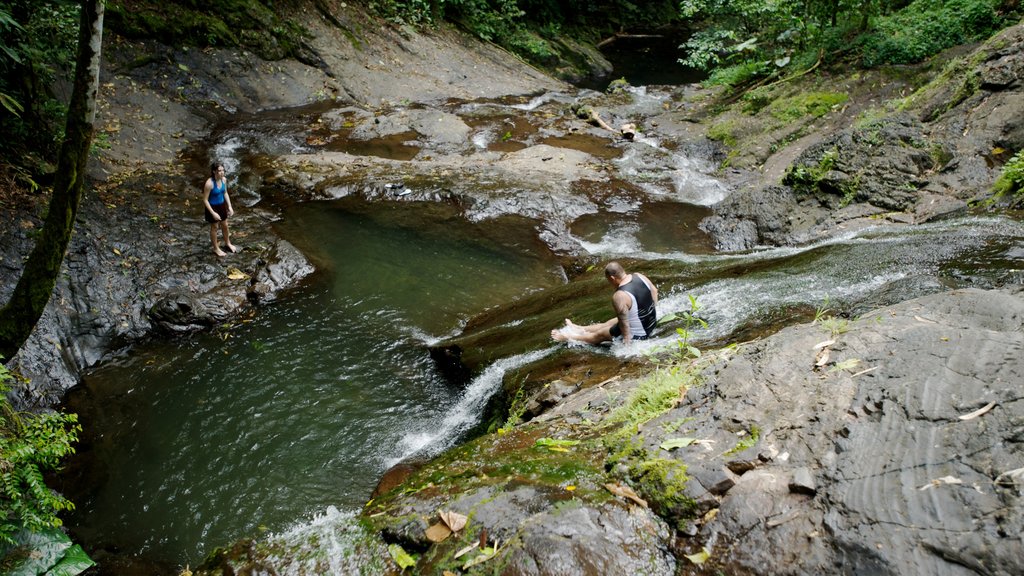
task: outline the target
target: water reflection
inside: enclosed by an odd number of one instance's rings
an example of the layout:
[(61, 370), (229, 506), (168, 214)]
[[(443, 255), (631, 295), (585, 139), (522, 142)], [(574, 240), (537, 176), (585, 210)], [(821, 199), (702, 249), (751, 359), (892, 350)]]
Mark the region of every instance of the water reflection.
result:
[(69, 521), (76, 536), (90, 548), (113, 548), (171, 561), (200, 558), (212, 546), (269, 530), (278, 531), (331, 505), (351, 510), (363, 505), (379, 475), (392, 462), (419, 450), (436, 451), (452, 443), (481, 416), (483, 403), (496, 389), (492, 381), (463, 392), (439, 377), (423, 342), (454, 331), (468, 315), (562, 281), (555, 263), (534, 245), (532, 229), (516, 219), (487, 224), (491, 232), (457, 219), (448, 207), (405, 204), (371, 206), (343, 202), (301, 205), (286, 213), (279, 232), (328, 263), (314, 282), (289, 299), (231, 327), (183, 341), (174, 349), (159, 345), (143, 348), (87, 377), (83, 389), (72, 394), (69, 408), (78, 412), (90, 438), (73, 465), (86, 480), (77, 484), (84, 493), (71, 494), (79, 509)]

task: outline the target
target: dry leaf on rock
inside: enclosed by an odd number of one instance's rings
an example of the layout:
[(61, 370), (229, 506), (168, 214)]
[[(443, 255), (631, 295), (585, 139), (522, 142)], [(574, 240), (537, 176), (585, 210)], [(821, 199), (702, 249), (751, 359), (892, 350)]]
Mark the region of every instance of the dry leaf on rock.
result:
[(1024, 467), (1002, 473), (998, 476), (996, 478), (994, 482), (997, 484), (1011, 484), (1019, 482), (1024, 483)]
[(628, 486), (617, 484), (608, 483), (603, 486), (614, 494), (618, 496), (626, 498), (645, 508), (648, 507), (648, 503), (637, 495), (633, 489)]
[(438, 543), (443, 541), (449, 537), (452, 533), (451, 529), (443, 523), (440, 522), (429, 527), (426, 531), (426, 535), (427, 539), (434, 543)]
[(475, 549), (479, 546), (479, 541), (474, 541), (473, 543), (459, 550), (454, 556), (455, 560), (456, 559), (466, 554)]
[(826, 347), (820, 350), (816, 356), (815, 367), (821, 367), (828, 363), (830, 356), (830, 350)]
[(452, 511), (442, 511), (438, 513), (442, 520), (452, 532), (458, 532), (466, 526), (468, 519), (466, 516)]
[(692, 564), (696, 565), (700, 565), (706, 562), (710, 556), (710, 552), (706, 548), (702, 548), (701, 551), (694, 554), (686, 555), (685, 556)]
[(813, 349), (816, 350), (827, 347), (832, 345), (836, 342), (833, 338), (829, 340), (823, 341), (818, 343), (813, 346)]
[(960, 420), (965, 421), (973, 419), (985, 414), (986, 413), (996, 406), (996, 402), (992, 401), (981, 408), (975, 411), (968, 414), (963, 415), (959, 417)]
[(958, 485), (963, 483), (961, 479), (951, 476), (943, 477), (931, 480), (929, 483), (919, 487), (919, 490), (925, 490), (943, 485), (943, 484)]
[(229, 268), (227, 277), (232, 280), (242, 280), (250, 278), (248, 275), (236, 268)]

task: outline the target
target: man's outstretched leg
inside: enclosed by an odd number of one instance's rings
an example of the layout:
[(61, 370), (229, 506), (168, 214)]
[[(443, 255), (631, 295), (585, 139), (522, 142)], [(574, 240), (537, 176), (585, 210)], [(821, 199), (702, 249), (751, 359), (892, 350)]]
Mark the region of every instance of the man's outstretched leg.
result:
[(613, 338), (610, 332), (611, 328), (617, 324), (618, 320), (614, 318), (605, 322), (583, 326), (575, 324), (571, 320), (565, 319), (565, 328), (552, 330), (551, 335), (552, 339), (561, 342), (576, 341), (591, 344), (599, 344), (606, 341), (611, 341)]

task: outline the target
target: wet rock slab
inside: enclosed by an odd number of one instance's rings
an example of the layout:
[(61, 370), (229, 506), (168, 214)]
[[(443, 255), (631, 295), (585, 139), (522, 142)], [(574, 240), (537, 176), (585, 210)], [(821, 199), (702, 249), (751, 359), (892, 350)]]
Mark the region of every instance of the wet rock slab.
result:
[[(644, 557), (655, 575), (691, 565), (683, 556), (706, 548), (711, 554), (703, 568), (733, 573), (855, 573), (866, 569), (875, 574), (1019, 574), (1024, 568), (1022, 486), (1005, 474), (1024, 467), (1024, 388), (1024, 292), (962, 290), (929, 296), (872, 312), (831, 331), (819, 325), (797, 325), (718, 357), (672, 410), (639, 427), (631, 442), (651, 460), (675, 461), (685, 466), (687, 506), (671, 509), (654, 504), (665, 497), (608, 458), (592, 441), (601, 423), (637, 386), (635, 379), (613, 380), (570, 390), (559, 386), (556, 405), (546, 403), (546, 389), (535, 400), (551, 408), (504, 437), (492, 434), (432, 463), (367, 512), (388, 540), (399, 541), (431, 558), (443, 556), (423, 535), (438, 510), (451, 508), (471, 517), (475, 536), (484, 531), (511, 544), (501, 563), (503, 574), (593, 574), (593, 557), (605, 565), (635, 568)], [(560, 479), (540, 471), (559, 469), (548, 452), (538, 450), (536, 440), (548, 436), (581, 440), (570, 449), (578, 470)], [(651, 505), (601, 493), (603, 483), (622, 481)], [(500, 462), (532, 463), (531, 474)], [(665, 448), (666, 440), (689, 438), (681, 447)], [(598, 552), (614, 544), (614, 552)]]

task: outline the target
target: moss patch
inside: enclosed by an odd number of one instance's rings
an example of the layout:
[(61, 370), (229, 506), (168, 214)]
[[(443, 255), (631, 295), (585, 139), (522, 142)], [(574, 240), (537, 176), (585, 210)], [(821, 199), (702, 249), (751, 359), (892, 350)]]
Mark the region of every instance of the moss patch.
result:
[(117, 0), (107, 4), (106, 23), (111, 29), (128, 38), (153, 39), (168, 45), (194, 46), (243, 47), (249, 49), (265, 60), (278, 60), (288, 57), (300, 57), (302, 40), (306, 33), (298, 24), (278, 17), (272, 6), (258, 0), (225, 0), (203, 3), (186, 0), (168, 0), (161, 2), (150, 0)]
[(846, 103), (848, 95), (844, 93), (826, 92), (808, 92), (772, 101), (766, 108), (767, 112), (777, 119), (783, 122), (791, 122), (808, 116), (816, 118), (822, 116)]

